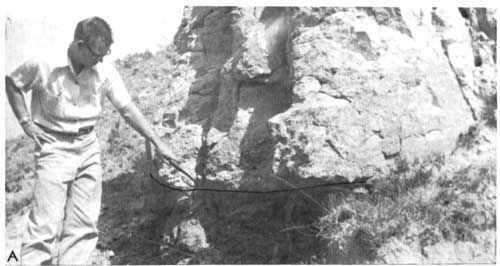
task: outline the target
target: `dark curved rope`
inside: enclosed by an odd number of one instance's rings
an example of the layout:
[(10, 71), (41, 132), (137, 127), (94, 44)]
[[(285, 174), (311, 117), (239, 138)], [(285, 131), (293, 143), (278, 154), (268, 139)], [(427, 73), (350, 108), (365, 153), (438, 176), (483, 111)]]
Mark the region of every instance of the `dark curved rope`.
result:
[[(158, 184), (162, 186), (172, 190), (184, 192), (203, 191), (211, 192), (230, 193), (235, 193), (258, 194), (268, 194), (275, 193), (292, 192), (302, 190), (314, 189), (326, 187), (336, 187), (344, 185), (367, 184), (363, 181), (350, 182), (328, 183), (308, 186), (282, 189), (266, 190), (261, 191), (259, 190), (221, 189), (211, 188), (203, 188), (199, 187), (195, 188), (181, 188), (164, 183), (159, 180), (150, 172), (149, 174), (150, 178)], [(344, 190), (346, 189), (338, 188), (337, 189)]]
[[(351, 185), (362, 184), (366, 185), (366, 180), (350, 182), (343, 182), (327, 183), (307, 186), (301, 187), (297, 187), (281, 189), (267, 190), (251, 190), (229, 189), (205, 188), (200, 187), (190, 188), (182, 188), (170, 185), (160, 181), (152, 174), (154, 173), (148, 172), (151, 179), (161, 186), (175, 191), (185, 192), (204, 191), (208, 192), (229, 193), (263, 194), (280, 193), (288, 192), (301, 191), (310, 189), (314, 189), (327, 187), (331, 187), (335, 188), (339, 190), (347, 190), (344, 188), (337, 188), (340, 186), (347, 185)], [(190, 179), (191, 181), (196, 182), (194, 177), (193, 177), (183, 169), (179, 165), (173, 161), (166, 158), (160, 158), (165, 162), (172, 166), (177, 170)], [(148, 163), (152, 160), (150, 143), (146, 140), (146, 148)]]

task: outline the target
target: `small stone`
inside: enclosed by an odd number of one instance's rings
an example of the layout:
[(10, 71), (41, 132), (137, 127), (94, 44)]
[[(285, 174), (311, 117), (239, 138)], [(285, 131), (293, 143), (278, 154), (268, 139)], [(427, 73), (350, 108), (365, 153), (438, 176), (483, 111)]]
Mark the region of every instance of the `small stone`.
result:
[(187, 250), (191, 252), (198, 252), (204, 249), (209, 247), (206, 237), (205, 232), (198, 219), (191, 219), (189, 220), (185, 220), (183, 221), (172, 229), (172, 235), (175, 239), (175, 243), (182, 248)]

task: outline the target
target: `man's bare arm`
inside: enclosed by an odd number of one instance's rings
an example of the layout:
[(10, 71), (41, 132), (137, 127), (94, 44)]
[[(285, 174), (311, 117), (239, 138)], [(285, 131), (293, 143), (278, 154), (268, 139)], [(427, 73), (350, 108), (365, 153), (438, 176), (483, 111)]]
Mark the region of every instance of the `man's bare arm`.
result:
[(41, 145), (41, 141), (50, 142), (48, 143), (55, 141), (55, 139), (41, 130), (37, 125), (33, 123), (26, 107), (25, 99), (24, 98), (21, 89), (17, 87), (13, 81), (10, 77), (6, 76), (5, 79), (6, 94), (10, 105), (16, 117), (20, 122), (25, 134), (32, 138), (40, 147)]
[(120, 113), (122, 115), (129, 125), (130, 125), (139, 133), (154, 144), (160, 154), (170, 160), (177, 162), (175, 158), (170, 152), (170, 150), (163, 142), (153, 129), (151, 125), (136, 106), (135, 104), (131, 103), (118, 110)]
[(5, 79), (6, 92), (9, 103), (16, 117), (19, 121), (30, 117), (28, 111), (26, 107), (25, 100), (22, 93), (21, 89), (16, 86), (13, 81), (9, 76), (6, 76)]

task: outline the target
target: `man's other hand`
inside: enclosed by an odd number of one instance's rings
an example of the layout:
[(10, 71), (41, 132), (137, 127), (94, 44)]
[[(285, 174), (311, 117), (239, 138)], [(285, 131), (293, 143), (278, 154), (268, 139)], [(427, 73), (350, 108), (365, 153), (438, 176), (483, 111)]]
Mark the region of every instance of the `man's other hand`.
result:
[(51, 143), (56, 141), (56, 139), (52, 136), (43, 131), (43, 130), (32, 121), (27, 121), (29, 122), (23, 123), (21, 125), (26, 135), (33, 139), (38, 146), (41, 147), (41, 143), (44, 142)]

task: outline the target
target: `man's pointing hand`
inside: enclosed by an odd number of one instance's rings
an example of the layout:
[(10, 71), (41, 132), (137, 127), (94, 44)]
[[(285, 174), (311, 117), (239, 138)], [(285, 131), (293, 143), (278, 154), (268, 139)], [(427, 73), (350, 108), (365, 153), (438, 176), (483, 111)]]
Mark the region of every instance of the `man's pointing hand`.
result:
[(160, 156), (168, 161), (176, 164), (177, 165), (181, 164), (180, 163), (180, 161), (171, 153), (169, 148), (162, 142), (157, 145), (157, 151)]

